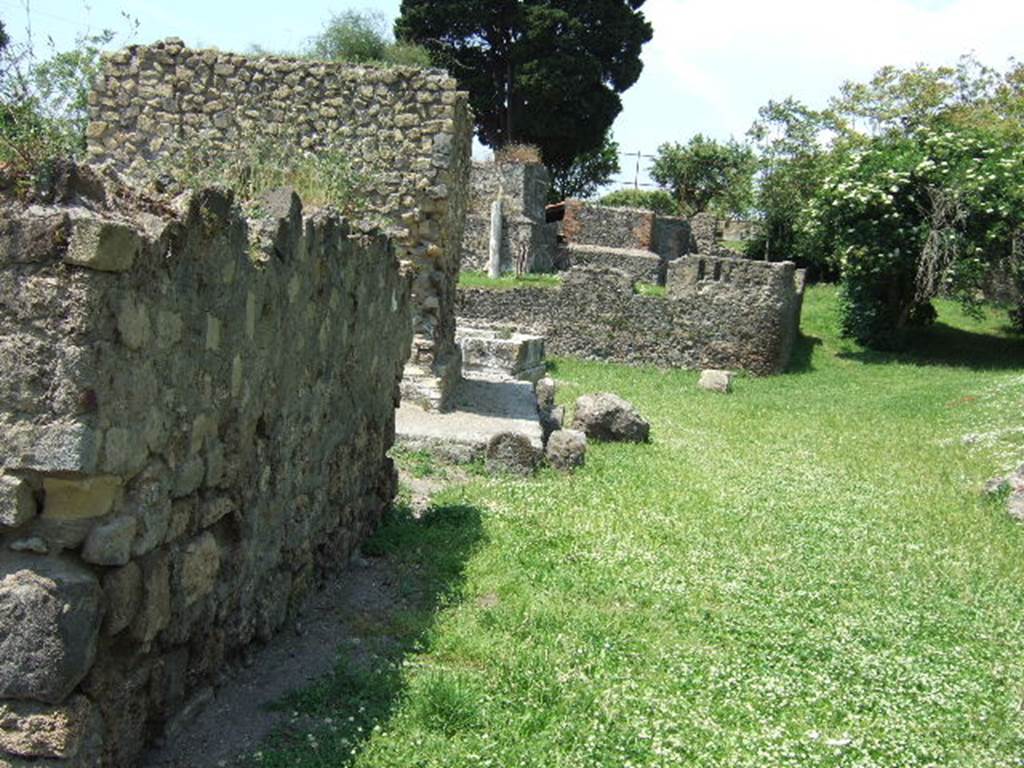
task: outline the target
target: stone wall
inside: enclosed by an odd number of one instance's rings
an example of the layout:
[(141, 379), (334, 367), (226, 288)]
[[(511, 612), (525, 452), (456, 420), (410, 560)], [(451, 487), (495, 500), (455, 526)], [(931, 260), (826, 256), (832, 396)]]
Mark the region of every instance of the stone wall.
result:
[(193, 149), (227, 153), (243, 144), (270, 139), (286, 147), (314, 152), (327, 148), (343, 153), (372, 180), (365, 191), (369, 208), (392, 223), (399, 258), (416, 265), (413, 293), (414, 344), (403, 385), (403, 395), (428, 407), (445, 408), (460, 370), (453, 311), (465, 215), (471, 141), (471, 121), (466, 94), (457, 90), (456, 82), (443, 71), (408, 68), (372, 68), (277, 57), (248, 57), (208, 50), (190, 50), (175, 38), (152, 46), (135, 46), (108, 57), (90, 100), (89, 158), (107, 162), (140, 179), (171, 168)]
[(522, 261), (525, 272), (550, 272), (553, 268), (556, 227), (546, 222), (545, 211), (550, 182), (547, 169), (541, 164), (474, 162), (471, 169), (469, 201), (462, 250), (462, 269), (486, 271), (488, 267), (491, 214), (491, 205), (500, 195), (503, 206), (503, 224), (500, 264), (502, 273), (514, 272), (517, 259)]
[(378, 234), (356, 235), (333, 213), (302, 214), (298, 198), (287, 192), (271, 196), (260, 205), (269, 218), (248, 222), (225, 190), (191, 193), (177, 208), (124, 216), (96, 204), (4, 209), (0, 218), (0, 721), (0, 765), (95, 768), (132, 765), (141, 749), (185, 703), (202, 697), (239, 649), (276, 631), (326, 568), (341, 567), (393, 498), (396, 476), (387, 452), (393, 441), (398, 381), (411, 344), (410, 274), (399, 265), (389, 240)]
[(803, 281), (791, 263), (768, 263), (703, 256), (683, 256), (668, 266), (667, 297), (637, 295), (632, 277), (619, 270), (602, 267), (576, 267), (567, 272), (562, 287), (508, 290), (464, 289), (459, 290), (458, 314), (461, 323), (491, 322), (511, 324), (520, 330), (545, 335), (548, 354), (682, 368), (727, 368), (759, 374), (779, 373), (786, 368), (798, 330)]

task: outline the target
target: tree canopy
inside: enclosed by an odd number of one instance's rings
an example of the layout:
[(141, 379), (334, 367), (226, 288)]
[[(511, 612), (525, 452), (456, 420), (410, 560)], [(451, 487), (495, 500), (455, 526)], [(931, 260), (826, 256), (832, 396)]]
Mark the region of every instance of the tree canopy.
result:
[(722, 213), (741, 213), (750, 205), (755, 159), (750, 148), (733, 140), (723, 143), (697, 134), (687, 144), (667, 143), (660, 146), (651, 169), (651, 176), (657, 183), (670, 190), (684, 213), (690, 215), (713, 208)]
[(652, 29), (640, 10), (645, 0), (504, 0), (482, 3), (471, 0), (403, 0), (395, 29), (398, 39), (425, 45), (436, 65), (447, 68), (468, 91), (477, 122), (477, 135), (484, 144), (495, 149), (510, 143), (529, 143), (540, 147), (545, 162), (556, 172), (567, 169), (579, 155), (600, 150), (611, 125), (623, 107), (619, 95), (635, 83), (642, 72), (641, 47), (652, 38)]

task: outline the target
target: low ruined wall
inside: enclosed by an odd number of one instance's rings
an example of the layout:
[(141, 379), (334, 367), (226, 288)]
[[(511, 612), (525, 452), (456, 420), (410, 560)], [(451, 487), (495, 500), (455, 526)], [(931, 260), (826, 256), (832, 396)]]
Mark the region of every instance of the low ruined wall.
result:
[(465, 231), (462, 246), (462, 268), (467, 270), (486, 271), (488, 267), (492, 203), (501, 195), (503, 224), (500, 263), (502, 273), (515, 271), (517, 260), (526, 272), (551, 272), (553, 267), (556, 227), (546, 222), (545, 210), (550, 183), (549, 171), (541, 164), (497, 163), (492, 161), (472, 163)]
[(655, 251), (655, 214), (645, 210), (596, 205), (576, 200), (566, 201), (561, 233), (567, 242), (634, 250)]
[(249, 643), (270, 637), (326, 568), (341, 566), (378, 520), (394, 494), (396, 477), (386, 452), (392, 444), (398, 380), (411, 343), (410, 281), (383, 235), (351, 236), (346, 224), (331, 214), (302, 215), (297, 197), (281, 193), (260, 207), (272, 217), (253, 223), (242, 218), (229, 193), (207, 189), (182, 200), (178, 215), (94, 213), (77, 206), (5, 210), (0, 218), (0, 725), (0, 765), (127, 766), (185, 702), (203, 695), (230, 659)]
[(534, 288), (513, 290), (459, 289), (458, 313), (460, 321), (501, 322), (545, 336), (549, 354), (667, 367), (736, 369), (758, 374), (779, 373), (787, 366), (798, 329), (802, 282), (791, 263), (769, 263), (686, 255), (669, 265), (667, 297), (637, 295), (632, 279), (622, 271), (601, 267), (576, 267), (567, 272), (563, 285), (557, 289)]
[(135, 46), (108, 57), (90, 99), (89, 154), (92, 160), (109, 162), (132, 176), (146, 178), (183, 162), (184, 155), (197, 151), (229, 154), (240, 146), (269, 139), (296, 150), (318, 151), (327, 148), (342, 153), (371, 180), (364, 190), (368, 209), (392, 222), (398, 257), (416, 265), (413, 293), (414, 346), (403, 387), (404, 396), (430, 407), (444, 407), (459, 373), (458, 349), (454, 341), (454, 302), (466, 207), (472, 123), (466, 94), (457, 90), (456, 81), (442, 71), (411, 68), (375, 68), (278, 57), (253, 57), (186, 48), (180, 40), (173, 39), (151, 46)]

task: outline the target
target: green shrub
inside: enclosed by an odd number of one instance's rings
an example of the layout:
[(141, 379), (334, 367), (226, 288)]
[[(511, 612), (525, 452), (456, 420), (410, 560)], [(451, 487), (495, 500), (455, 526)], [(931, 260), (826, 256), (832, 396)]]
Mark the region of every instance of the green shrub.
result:
[(401, 41), (395, 41), (390, 33), (388, 20), (382, 13), (349, 10), (339, 14), (333, 14), (325, 24), (323, 30), (311, 41), (309, 52), (315, 58), (359, 64), (367, 64), (427, 67), (431, 65), (429, 54), (424, 47)]
[(242, 138), (231, 148), (205, 143), (194, 143), (162, 161), (158, 170), (168, 187), (197, 188), (207, 186), (222, 185), (231, 187), (242, 200), (254, 200), (266, 191), (287, 186), (293, 187), (307, 206), (332, 206), (347, 216), (362, 216), (366, 211), (365, 190), (372, 185), (372, 176), (354, 166), (349, 156), (339, 149), (330, 147), (313, 152), (306, 152), (292, 148), (269, 137)]
[(669, 216), (680, 216), (679, 206), (669, 193), (663, 190), (648, 190), (624, 189), (607, 194), (599, 200), (599, 204), (615, 207), (638, 208), (652, 211), (658, 214)]
[(968, 310), (976, 309), (986, 271), (1010, 249), (1014, 234), (1024, 223), (1024, 193), (1019, 180), (1024, 177), (1024, 149), (1000, 134), (979, 130), (922, 127), (907, 135), (892, 133), (872, 138), (844, 154), (809, 205), (808, 234), (829, 244), (842, 269), (842, 321), (844, 333), (871, 347), (890, 348), (901, 345), (905, 329), (930, 316), (926, 306), (940, 293), (958, 300)]

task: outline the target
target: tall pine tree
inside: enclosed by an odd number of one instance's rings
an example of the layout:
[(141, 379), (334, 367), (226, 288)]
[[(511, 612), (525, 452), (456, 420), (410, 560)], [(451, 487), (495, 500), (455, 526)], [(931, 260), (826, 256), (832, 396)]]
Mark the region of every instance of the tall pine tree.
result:
[(652, 28), (639, 10), (645, 0), (498, 0), (482, 3), (477, 0), (403, 0), (395, 29), (397, 38), (426, 46), (435, 64), (449, 70), (469, 93), (477, 122), (477, 135), (485, 145), (496, 148), (512, 143), (537, 144), (546, 163), (555, 170), (568, 168), (578, 156), (601, 149), (605, 135), (622, 108), (620, 94), (635, 83), (642, 72), (641, 48), (652, 36)]

